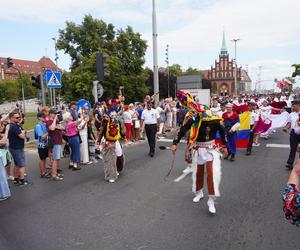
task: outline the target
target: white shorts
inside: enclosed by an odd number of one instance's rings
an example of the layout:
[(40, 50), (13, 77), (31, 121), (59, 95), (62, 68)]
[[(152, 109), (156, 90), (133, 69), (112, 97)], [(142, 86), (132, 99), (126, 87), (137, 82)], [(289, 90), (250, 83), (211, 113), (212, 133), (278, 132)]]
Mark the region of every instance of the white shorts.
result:
[(193, 161), (197, 161), (198, 166), (199, 165), (202, 165), (206, 163), (208, 161), (213, 161), (213, 155), (205, 148), (198, 148), (198, 150), (193, 150)]
[(115, 144), (115, 152), (117, 157), (118, 157), (122, 156), (123, 152), (122, 153), (122, 148), (119, 141), (116, 141)]

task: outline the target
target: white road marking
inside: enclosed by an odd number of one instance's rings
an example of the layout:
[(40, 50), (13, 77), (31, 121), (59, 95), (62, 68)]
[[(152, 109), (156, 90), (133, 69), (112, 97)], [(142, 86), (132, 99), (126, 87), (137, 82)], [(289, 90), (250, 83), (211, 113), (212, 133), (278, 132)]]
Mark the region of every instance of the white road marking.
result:
[(273, 148), (290, 148), (290, 145), (286, 144), (267, 144), (266, 147)]
[(189, 173), (183, 173), (183, 174), (179, 176), (179, 177), (174, 180), (174, 182), (178, 182), (185, 178)]
[[(173, 139), (161, 138), (156, 141), (160, 142), (173, 142)], [(182, 140), (179, 142), (184, 143), (185, 143), (185, 140)]]

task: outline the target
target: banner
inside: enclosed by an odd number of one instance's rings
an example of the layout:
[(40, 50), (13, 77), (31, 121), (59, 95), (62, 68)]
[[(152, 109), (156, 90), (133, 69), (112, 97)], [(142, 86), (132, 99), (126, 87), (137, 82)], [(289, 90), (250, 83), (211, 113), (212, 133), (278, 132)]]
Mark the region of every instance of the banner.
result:
[[(250, 136), (250, 124), (251, 112), (247, 111), (239, 115), (240, 123), (240, 127), (237, 134), (237, 138), (236, 145), (237, 143), (237, 148), (247, 148)], [(220, 137), (219, 133), (217, 136), (216, 142), (219, 146), (221, 144)]]

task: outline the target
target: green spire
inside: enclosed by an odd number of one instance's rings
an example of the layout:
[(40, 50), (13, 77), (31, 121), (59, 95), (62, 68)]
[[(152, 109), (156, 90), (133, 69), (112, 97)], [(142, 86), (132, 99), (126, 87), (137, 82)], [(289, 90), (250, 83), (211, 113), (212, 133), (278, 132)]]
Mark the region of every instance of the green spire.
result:
[(223, 38), (221, 51), (221, 55), (227, 55), (228, 53), (226, 45), (225, 34), (224, 30), (223, 33)]

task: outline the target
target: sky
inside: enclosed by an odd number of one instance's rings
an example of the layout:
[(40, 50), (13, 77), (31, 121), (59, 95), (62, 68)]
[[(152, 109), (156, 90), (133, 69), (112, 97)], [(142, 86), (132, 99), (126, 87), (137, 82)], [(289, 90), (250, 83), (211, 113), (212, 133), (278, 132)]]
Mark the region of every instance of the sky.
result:
[[(300, 63), (300, 22), (299, 18), (300, 0), (160, 0), (156, 0), (158, 31), (158, 50), (160, 67), (166, 67), (165, 58), (166, 45), (169, 44), (169, 60), (171, 65), (177, 63), (186, 68), (191, 66), (200, 69), (209, 69), (218, 58), (221, 47), (223, 30), (225, 31), (227, 46), (230, 57), (234, 58), (234, 43), (230, 40), (238, 38), (241, 40), (237, 43), (237, 64), (247, 69), (254, 85), (258, 79), (259, 69), (261, 65), (261, 87), (269, 89), (273, 87), (275, 78), (280, 79), (291, 75), (293, 71), (292, 63)], [(145, 66), (153, 68), (152, 45), (152, 0), (54, 0), (50, 1), (42, 0), (12, 0), (8, 1), (0, 0), (0, 56), (32, 60), (38, 60), (43, 56), (47, 56), (54, 60), (54, 44), (53, 37), (58, 38), (58, 29), (65, 29), (65, 21), (72, 21), (79, 24), (86, 14), (90, 14), (95, 18), (101, 19), (108, 23), (113, 23), (116, 28), (124, 28), (129, 25), (147, 41), (148, 47)], [(59, 66), (68, 70), (70, 63), (70, 58), (59, 51)], [(296, 86), (300, 86), (299, 79)]]

